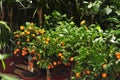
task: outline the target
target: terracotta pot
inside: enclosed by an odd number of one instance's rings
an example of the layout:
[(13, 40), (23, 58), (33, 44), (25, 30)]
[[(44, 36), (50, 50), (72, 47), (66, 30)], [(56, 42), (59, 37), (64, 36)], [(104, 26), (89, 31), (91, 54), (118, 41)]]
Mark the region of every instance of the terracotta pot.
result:
[[(15, 69), (14, 64), (14, 57), (12, 56), (13, 57), (9, 57), (5, 59), (4, 58), (5, 66), (5, 71), (1, 65), (0, 67), (0, 72), (7, 73), (13, 73), (14, 69)], [(1, 60), (0, 63), (1, 64), (2, 64)]]
[(21, 78), (24, 80), (38, 80), (40, 77), (40, 72), (36, 70), (35, 69), (34, 73), (32, 73), (28, 71), (24, 71), (20, 74), (22, 74)]

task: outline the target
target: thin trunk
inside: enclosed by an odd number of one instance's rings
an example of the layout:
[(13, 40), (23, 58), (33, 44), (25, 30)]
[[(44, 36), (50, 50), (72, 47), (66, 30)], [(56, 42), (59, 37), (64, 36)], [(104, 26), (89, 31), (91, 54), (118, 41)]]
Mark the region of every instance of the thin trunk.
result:
[(4, 8), (2, 6), (2, 12), (0, 14), (0, 20), (4, 21), (5, 13), (4, 12)]
[(47, 73), (46, 80), (53, 80), (50, 72), (49, 69), (46, 69)]
[(13, 7), (11, 7), (8, 12), (9, 22), (10, 27), (12, 27), (13, 14)]
[(42, 26), (42, 7), (37, 9), (38, 19), (39, 23), (38, 21), (39, 25), (40, 29)]

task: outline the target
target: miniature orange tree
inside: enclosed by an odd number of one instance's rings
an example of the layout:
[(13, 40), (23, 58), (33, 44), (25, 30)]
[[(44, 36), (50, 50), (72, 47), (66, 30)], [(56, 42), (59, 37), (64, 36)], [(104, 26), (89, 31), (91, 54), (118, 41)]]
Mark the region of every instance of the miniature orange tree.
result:
[[(116, 51), (119, 51), (119, 49), (117, 45), (112, 43), (111, 41), (112, 41), (117, 42), (115, 41), (114, 41), (113, 36), (115, 36), (116, 35), (112, 32), (114, 32), (113, 30), (111, 31), (108, 30), (104, 31), (101, 29), (99, 25), (94, 24), (90, 25), (90, 26), (85, 29), (87, 30), (82, 29), (82, 34), (81, 32), (82, 40), (81, 45), (77, 51), (78, 53), (79, 54), (74, 57), (76, 62), (76, 63), (73, 69), (73, 72), (75, 72), (75, 77), (70, 78), (73, 80), (76, 78), (77, 79), (82, 79), (80, 80), (85, 79), (85, 80), (87, 79), (91, 80), (104, 79), (109, 79), (114, 80), (116, 78), (116, 74), (118, 73), (120, 68), (117, 67), (120, 65), (119, 60), (119, 52), (116, 53)], [(84, 25), (81, 25), (82, 28), (86, 27), (85, 23)], [(85, 36), (82, 36), (83, 35)]]
[(38, 42), (39, 36), (40, 36), (44, 35), (45, 31), (45, 30), (38, 27), (33, 23), (27, 22), (26, 21), (26, 25), (20, 26), (19, 30), (15, 31), (14, 34), (14, 38), (16, 45), (14, 52), (15, 55), (19, 53), (20, 55), (21, 53), (21, 55), (26, 57), (26, 55), (29, 60), (28, 61), (30, 71), (33, 72), (33, 62), (31, 61), (36, 60), (36, 56), (39, 57), (40, 55), (39, 56), (39, 51), (36, 45), (35, 43), (34, 45), (34, 42)]

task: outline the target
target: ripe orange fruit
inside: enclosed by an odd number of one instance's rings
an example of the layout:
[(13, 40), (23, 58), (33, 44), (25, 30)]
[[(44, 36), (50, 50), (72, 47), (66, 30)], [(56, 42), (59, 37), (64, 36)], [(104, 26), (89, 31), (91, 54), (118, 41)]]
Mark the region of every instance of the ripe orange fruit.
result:
[(50, 69), (51, 67), (49, 64), (47, 68)]
[(57, 62), (53, 62), (53, 65), (56, 66), (57, 64)]
[(120, 56), (116, 56), (117, 59), (120, 59)]
[(16, 55), (17, 53), (18, 52), (14, 51), (13, 54)]
[(70, 59), (71, 63), (74, 59), (74, 57), (71, 57)]
[(120, 56), (120, 52), (116, 52), (115, 54), (116, 56)]
[(117, 59), (120, 59), (120, 52), (116, 52), (115, 54)]
[(29, 35), (30, 33), (31, 32), (27, 31), (26, 34)]
[(77, 78), (81, 77), (80, 76), (80, 73), (76, 73), (75, 76)]
[(35, 50), (31, 50), (32, 53), (35, 53)]
[(20, 41), (19, 42), (18, 40), (17, 45), (20, 45)]
[(101, 77), (102, 75), (102, 78), (106, 78), (107, 77), (107, 73), (102, 73)]
[(20, 49), (17, 49), (14, 51), (19, 52), (20, 52)]
[(24, 26), (20, 26), (20, 30), (24, 30)]
[(86, 74), (90, 74), (91, 73), (90, 70), (86, 70)]
[(33, 60), (36, 60), (36, 57), (32, 57)]
[(16, 33), (15, 38), (19, 38), (19, 35), (17, 34)]
[(64, 55), (62, 53), (58, 53), (59, 58), (60, 57)]

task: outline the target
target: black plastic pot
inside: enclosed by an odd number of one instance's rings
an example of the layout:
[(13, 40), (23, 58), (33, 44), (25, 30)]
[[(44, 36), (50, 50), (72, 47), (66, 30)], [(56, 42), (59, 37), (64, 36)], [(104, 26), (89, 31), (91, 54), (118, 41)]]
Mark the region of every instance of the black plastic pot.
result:
[(29, 71), (24, 71), (20, 74), (22, 74), (21, 78), (24, 80), (38, 80), (40, 77), (40, 72), (37, 70), (36, 69), (33, 73)]

